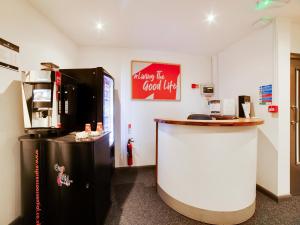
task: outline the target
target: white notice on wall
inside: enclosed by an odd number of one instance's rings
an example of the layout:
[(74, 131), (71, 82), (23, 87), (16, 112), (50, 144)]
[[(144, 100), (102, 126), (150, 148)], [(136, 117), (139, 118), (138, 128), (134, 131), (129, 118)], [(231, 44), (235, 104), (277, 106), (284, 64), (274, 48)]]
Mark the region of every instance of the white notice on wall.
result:
[(232, 116), (236, 114), (235, 109), (235, 100), (233, 99), (224, 99), (222, 103), (223, 103), (222, 105), (223, 110), (222, 114), (224, 115), (228, 115)]

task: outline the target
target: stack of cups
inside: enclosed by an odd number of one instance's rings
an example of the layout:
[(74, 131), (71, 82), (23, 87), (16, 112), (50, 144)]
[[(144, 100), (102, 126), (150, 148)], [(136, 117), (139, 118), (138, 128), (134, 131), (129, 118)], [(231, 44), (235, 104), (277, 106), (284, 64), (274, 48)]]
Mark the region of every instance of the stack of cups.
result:
[(91, 124), (85, 124), (85, 132), (89, 134), (91, 133)]
[(101, 132), (103, 132), (103, 127), (102, 122), (98, 122), (97, 125), (96, 131)]

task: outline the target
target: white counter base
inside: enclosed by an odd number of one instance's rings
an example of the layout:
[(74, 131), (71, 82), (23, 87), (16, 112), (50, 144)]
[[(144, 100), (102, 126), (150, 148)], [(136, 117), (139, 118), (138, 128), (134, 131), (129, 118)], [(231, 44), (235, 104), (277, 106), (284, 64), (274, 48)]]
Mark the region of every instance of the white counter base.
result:
[(169, 195), (163, 190), (162, 190), (160, 186), (157, 186), (157, 191), (162, 200), (170, 207), (179, 213), (187, 217), (191, 218), (195, 220), (204, 222), (205, 223), (225, 225), (239, 224), (246, 221), (254, 215), (255, 211), (255, 200), (249, 207), (237, 211), (227, 212), (223, 212), (207, 210), (194, 207), (183, 203), (173, 198)]
[(158, 192), (162, 199), (171, 207), (180, 213), (191, 218), (207, 223), (224, 225), (228, 225), (241, 223), (249, 219), (255, 212), (256, 184), (257, 132), (257, 126), (223, 127), (192, 126), (167, 124), (159, 123), (158, 130), (158, 156), (157, 173)]

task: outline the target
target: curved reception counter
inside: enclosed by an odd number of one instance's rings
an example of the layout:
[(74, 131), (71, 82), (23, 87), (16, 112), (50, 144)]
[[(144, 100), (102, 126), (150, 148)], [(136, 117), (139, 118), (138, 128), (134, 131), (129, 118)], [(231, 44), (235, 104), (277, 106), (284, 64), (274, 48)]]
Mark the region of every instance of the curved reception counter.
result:
[(249, 219), (255, 213), (256, 185), (257, 137), (257, 125), (263, 124), (262, 120), (256, 119), (214, 120), (178, 120), (156, 119), (156, 140), (157, 190), (159, 195), (166, 204), (178, 212), (190, 218), (203, 222), (211, 224), (228, 225), (241, 223)]

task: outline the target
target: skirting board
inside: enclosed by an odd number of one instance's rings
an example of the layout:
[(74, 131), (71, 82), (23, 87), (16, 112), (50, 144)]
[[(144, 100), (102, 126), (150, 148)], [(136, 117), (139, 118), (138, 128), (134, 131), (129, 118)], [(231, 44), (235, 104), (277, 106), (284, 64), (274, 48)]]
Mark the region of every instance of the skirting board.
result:
[(9, 225), (22, 225), (22, 221), (21, 217), (17, 217), (13, 222), (9, 223)]
[(269, 191), (263, 187), (257, 184), (256, 187), (257, 190), (269, 197), (278, 203), (282, 202), (286, 200), (287, 200), (293, 196), (289, 195), (278, 196), (273, 193)]

